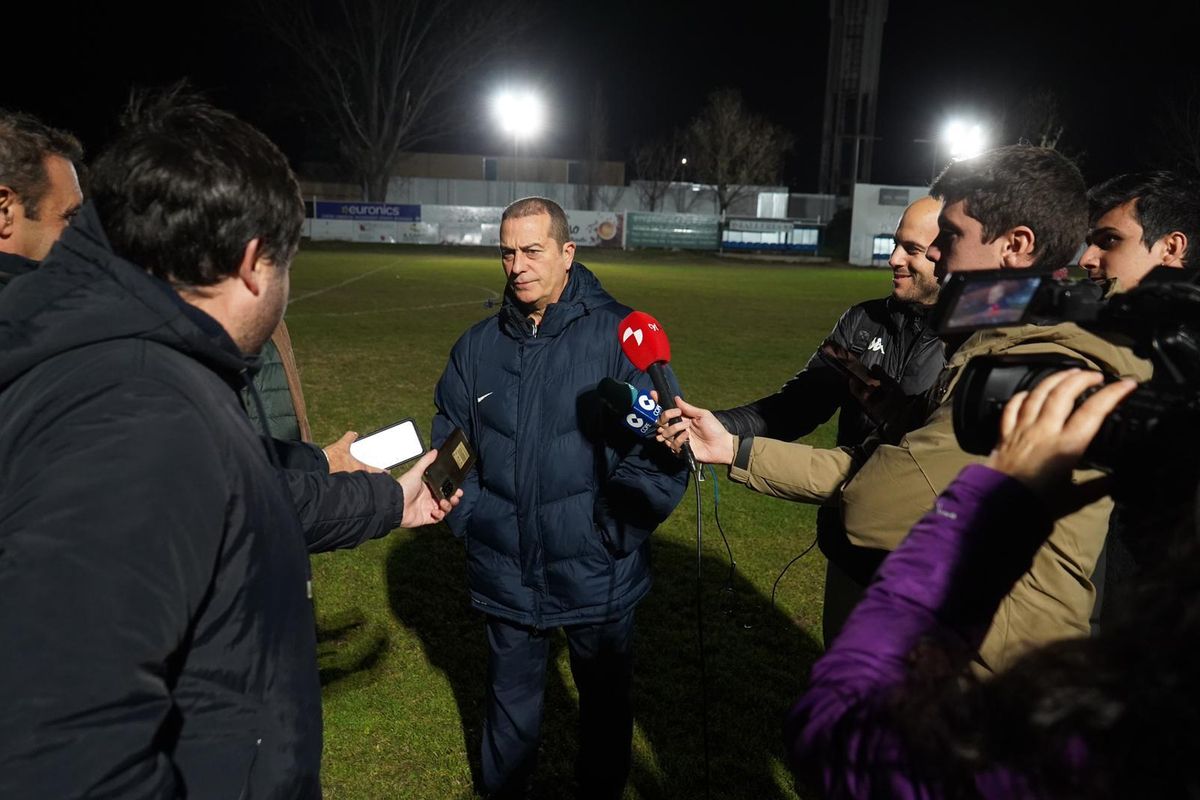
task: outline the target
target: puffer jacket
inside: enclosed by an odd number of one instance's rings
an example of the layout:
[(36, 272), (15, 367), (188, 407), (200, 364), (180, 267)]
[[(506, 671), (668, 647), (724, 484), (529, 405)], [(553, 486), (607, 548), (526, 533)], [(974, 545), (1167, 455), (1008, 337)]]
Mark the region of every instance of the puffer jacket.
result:
[[(281, 321), (260, 353), (261, 365), (254, 378), (254, 388), (260, 397), (267, 416), (265, 426), (273, 438), (295, 442), (311, 442), (311, 436), (299, 374), (286, 321)], [(249, 401), (248, 392), (244, 392), (244, 404), (252, 421), (259, 427), (257, 404)]]
[(573, 264), (561, 301), (549, 305), (536, 328), (507, 296), (499, 313), (473, 326), (457, 341), (436, 390), (432, 442), (439, 445), (456, 426), (462, 428), (479, 459), (467, 482), (462, 503), (447, 519), (452, 531), (466, 542), (471, 604), (490, 615), (537, 628), (612, 620), (634, 606), (650, 588), (648, 535), (672, 512), (687, 486), (685, 464), (652, 439), (638, 439), (600, 405), (596, 387), (605, 376), (649, 390), (650, 382), (621, 352), (616, 328), (631, 309), (616, 302), (582, 264)]

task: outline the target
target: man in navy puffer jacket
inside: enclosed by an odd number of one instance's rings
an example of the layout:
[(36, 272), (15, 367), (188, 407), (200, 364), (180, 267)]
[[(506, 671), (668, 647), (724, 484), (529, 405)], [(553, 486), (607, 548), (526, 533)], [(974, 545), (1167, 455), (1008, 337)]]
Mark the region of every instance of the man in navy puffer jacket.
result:
[(606, 376), (649, 389), (649, 380), (623, 356), (617, 336), (618, 323), (631, 309), (615, 301), (584, 266), (575, 262), (564, 210), (550, 200), (529, 197), (509, 205), (501, 218), (501, 258), (508, 281), (500, 312), (470, 328), (455, 345), (437, 389), (432, 441), (441, 443), (457, 425), (479, 454), (458, 511), (447, 519), (454, 534), (465, 540), (471, 603), (487, 615), (488, 687), (482, 747), (482, 789), (492, 797), (520, 796), (528, 786), (537, 754), (550, 630), (562, 626), (568, 640), (573, 676), (580, 695), (580, 755), (576, 773), (581, 797), (620, 797), (628, 773), (633, 721), (631, 705), (633, 611), (652, 584), (648, 564), (649, 533), (672, 512), (687, 486), (687, 473), (683, 463), (651, 439), (639, 440), (599, 405), (596, 386)]

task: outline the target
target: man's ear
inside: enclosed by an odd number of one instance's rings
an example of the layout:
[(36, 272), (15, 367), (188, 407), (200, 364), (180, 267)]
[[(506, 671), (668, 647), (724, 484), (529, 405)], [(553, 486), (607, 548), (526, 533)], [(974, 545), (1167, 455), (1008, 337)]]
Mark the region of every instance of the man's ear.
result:
[(1009, 230), (1001, 237), (1004, 241), (1003, 249), (1001, 255), (1002, 263), (1005, 268), (1024, 268), (1032, 266), (1034, 262), (1035, 233), (1028, 226), (1020, 225)]
[(13, 235), (15, 224), (15, 205), (20, 202), (16, 192), (6, 185), (0, 185), (0, 238), (8, 238)]
[(576, 248), (576, 244), (572, 241), (568, 241), (563, 246), (563, 252), (568, 262), (568, 269), (573, 261)]
[(261, 260), (261, 242), (257, 237), (246, 243), (238, 269), (238, 277), (249, 292), (255, 296), (259, 295), (262, 290), (262, 275), (266, 262)]
[(1162, 257), (1162, 265), (1169, 267), (1183, 267), (1189, 243), (1186, 234), (1180, 231), (1172, 231), (1161, 238), (1164, 245)]

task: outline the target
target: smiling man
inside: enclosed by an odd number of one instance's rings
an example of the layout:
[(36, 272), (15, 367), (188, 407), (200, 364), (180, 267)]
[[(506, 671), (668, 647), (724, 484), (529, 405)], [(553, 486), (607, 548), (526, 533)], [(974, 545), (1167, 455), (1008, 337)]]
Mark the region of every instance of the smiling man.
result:
[(1200, 239), (1200, 187), (1193, 181), (1169, 170), (1120, 175), (1094, 187), (1088, 193), (1090, 230), (1080, 264), (1094, 281), (1118, 281), (1121, 288), (1132, 289), (1156, 266), (1179, 268), (1193, 266), (1192, 254)]
[[(603, 377), (636, 384), (648, 393), (651, 382), (622, 355), (617, 325), (630, 311), (605, 291), (593, 273), (576, 261), (564, 210), (544, 197), (513, 202), (502, 214), (499, 250), (507, 284), (500, 312), (476, 324), (457, 341), (436, 391), (432, 441), (440, 443), (458, 426), (478, 453), (478, 463), (465, 482), (462, 506), (450, 519), (452, 532), (465, 541), (471, 603), (485, 614), (489, 664), (481, 759), (482, 790), (490, 797), (525, 797), (533, 773), (539, 742), (550, 635), (555, 628), (564, 629), (579, 701), (578, 797), (620, 798), (629, 769), (633, 726), (631, 699), (634, 608), (650, 589), (649, 535), (673, 510), (688, 483), (684, 464), (651, 440), (637, 440), (614, 416), (601, 413), (595, 387)], [(547, 796), (569, 794), (557, 786)]]
[[(927, 257), (927, 250), (937, 235), (941, 201), (925, 195), (906, 207), (893, 236), (895, 245), (888, 263), (893, 272), (892, 295), (856, 304), (845, 311), (827, 339), (855, 356), (866, 367), (880, 370), (907, 395), (919, 395), (931, 386), (944, 365), (944, 346), (928, 323), (928, 310), (936, 303), (939, 288), (934, 265)], [(876, 425), (849, 391), (846, 378), (813, 352), (805, 366), (777, 392), (740, 407), (713, 412), (730, 432), (743, 437), (760, 436), (792, 441), (813, 431), (840, 410), (836, 440), (839, 447), (860, 447), (876, 430)], [(881, 550), (853, 546), (849, 541), (837, 505), (826, 505), (818, 510), (818, 545), (827, 560), (822, 619), (824, 642), (830, 644), (884, 556)]]

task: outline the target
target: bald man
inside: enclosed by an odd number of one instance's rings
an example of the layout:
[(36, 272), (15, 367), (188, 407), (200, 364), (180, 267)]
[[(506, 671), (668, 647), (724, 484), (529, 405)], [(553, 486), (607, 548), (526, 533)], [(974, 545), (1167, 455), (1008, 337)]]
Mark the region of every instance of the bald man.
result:
[[(894, 234), (894, 248), (888, 263), (892, 270), (892, 293), (887, 297), (865, 301), (846, 310), (827, 339), (856, 356), (867, 369), (876, 368), (897, 383), (905, 395), (919, 395), (931, 386), (946, 362), (943, 344), (927, 323), (928, 313), (937, 301), (939, 286), (926, 251), (938, 234), (939, 199), (923, 196), (905, 209)], [(776, 393), (739, 407), (714, 412), (726, 429), (740, 437), (761, 436), (789, 441), (808, 434), (839, 411), (837, 446), (857, 447), (876, 431), (876, 425), (849, 391), (846, 379), (815, 352), (804, 367)], [(828, 559), (823, 608), (823, 635), (826, 643), (831, 642), (886, 552), (853, 546), (847, 538), (838, 508), (825, 505), (818, 510), (818, 545)]]

